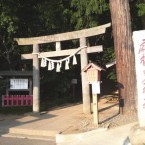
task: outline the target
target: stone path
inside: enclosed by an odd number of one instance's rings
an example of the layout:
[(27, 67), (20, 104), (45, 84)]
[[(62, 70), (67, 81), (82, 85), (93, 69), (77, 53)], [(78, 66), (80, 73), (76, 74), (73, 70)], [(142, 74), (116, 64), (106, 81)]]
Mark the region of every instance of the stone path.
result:
[(14, 138), (0, 137), (0, 145), (55, 145), (57, 144), (53, 141), (44, 141), (40, 140), (26, 139)]

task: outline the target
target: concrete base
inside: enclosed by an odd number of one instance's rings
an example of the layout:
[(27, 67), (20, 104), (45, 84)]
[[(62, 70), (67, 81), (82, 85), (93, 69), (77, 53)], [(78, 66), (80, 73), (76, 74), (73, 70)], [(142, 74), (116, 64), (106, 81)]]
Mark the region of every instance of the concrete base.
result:
[(27, 112), (29, 113), (25, 113), (24, 116), (40, 116), (41, 114), (41, 112)]
[(48, 141), (52, 140), (50, 141), (55, 141), (55, 137), (48, 136), (44, 136), (32, 135), (21, 134), (17, 134), (13, 133), (15, 134), (11, 133), (8, 133), (0, 135), (3, 137), (15, 138), (26, 139), (30, 139), (43, 140), (50, 140)]
[(77, 140), (78, 141), (81, 140), (85, 140), (85, 139), (90, 137), (95, 134), (95, 135), (99, 134), (98, 135), (102, 132), (105, 132), (109, 129), (105, 128), (98, 128), (98, 129), (82, 133), (72, 134), (56, 134), (56, 141), (57, 145), (64, 144), (71, 144), (71, 143), (75, 144)]
[(129, 134), (129, 138), (131, 143), (131, 145), (145, 145), (145, 127), (143, 128), (139, 127), (139, 125), (136, 125), (132, 127)]
[(129, 132), (132, 127), (136, 124), (136, 122), (134, 123), (129, 124), (114, 128), (114, 129), (107, 130), (107, 128), (98, 128), (98, 129), (87, 132), (75, 134), (56, 134), (56, 144), (59, 145), (131, 145), (128, 138)]

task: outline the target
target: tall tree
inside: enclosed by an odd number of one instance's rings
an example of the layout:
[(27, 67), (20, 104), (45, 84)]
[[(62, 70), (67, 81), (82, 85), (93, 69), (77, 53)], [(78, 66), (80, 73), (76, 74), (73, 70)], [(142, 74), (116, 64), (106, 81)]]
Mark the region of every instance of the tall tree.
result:
[(62, 0), (55, 0), (51, 1), (45, 0), (43, 2), (36, 0), (29, 0), (29, 2), (24, 2), (24, 0), (20, 1), (21, 0), (8, 0), (6, 1), (2, 1), (0, 4), (0, 61), (3, 61), (3, 63), (0, 63), (0, 68), (4, 70), (8, 70), (19, 69), (22, 62), (20, 64), (20, 55), (21, 53), (28, 52), (29, 50), (27, 46), (24, 48), (20, 50), (17, 46), (14, 40), (15, 37), (28, 37), (44, 35), (52, 34), (65, 31), (67, 29), (66, 25), (65, 16), (67, 14), (63, 14), (64, 9), (63, 5)]
[[(2, 63), (0, 63), (0, 67), (6, 69), (12, 69), (16, 66), (13, 65), (11, 60), (15, 58), (13, 57), (14, 56), (16, 56), (19, 54), (16, 51), (15, 44), (13, 40), (13, 37), (17, 30), (18, 30), (16, 25), (17, 19), (16, 15), (15, 14), (16, 10), (15, 7), (12, 8), (13, 5), (9, 2), (11, 1), (6, 1), (8, 2), (1, 2), (0, 5), (0, 60), (4, 62)], [(13, 64), (16, 64), (15, 60), (14, 61), (15, 63)], [(12, 55), (13, 53), (14, 55), (12, 57)]]
[(135, 104), (136, 96), (136, 85), (135, 68), (134, 49), (133, 45), (132, 36), (131, 21), (130, 12), (129, 1), (127, 0), (110, 0), (110, 8), (112, 21), (113, 33), (114, 39), (114, 43), (116, 59), (116, 63), (117, 77), (119, 88), (120, 94), (120, 98), (123, 99), (124, 99), (124, 112), (127, 113), (129, 112), (130, 113), (135, 111), (136, 109), (136, 102)]
[(103, 12), (109, 12), (106, 10), (109, 10), (109, 6), (107, 2), (104, 1), (106, 0), (94, 0), (96, 1), (92, 0), (71, 0), (71, 12), (72, 10), (71, 15), (71, 23), (74, 25), (75, 29), (81, 29), (93, 27), (97, 26), (99, 23), (99, 25), (103, 23), (103, 24), (108, 22), (108, 17), (106, 17), (106, 19), (101, 20)]

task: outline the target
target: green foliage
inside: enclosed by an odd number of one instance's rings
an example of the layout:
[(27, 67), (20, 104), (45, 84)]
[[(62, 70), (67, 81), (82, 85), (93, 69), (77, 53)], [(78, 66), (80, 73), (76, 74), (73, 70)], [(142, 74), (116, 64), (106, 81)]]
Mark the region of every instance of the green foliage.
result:
[(109, 73), (107, 77), (109, 79), (114, 81), (112, 82), (117, 82), (116, 71), (114, 67)]
[(23, 0), (8, 0), (0, 3), (0, 60), (3, 60), (3, 65), (1, 62), (0, 67), (5, 70), (16, 69), (20, 69), (22, 68), (16, 66), (22, 66), (20, 60), (20, 54), (25, 53), (31, 53), (33, 49), (28, 46), (23, 47), (23, 49), (18, 48), (17, 44), (14, 40), (14, 38), (24, 37), (28, 37), (44, 35), (52, 34), (60, 32), (65, 31), (67, 28), (65, 24), (66, 23), (66, 18), (64, 18), (64, 12), (63, 1), (59, 0), (59, 1), (56, 0), (52, 1), (44, 0), (43, 2), (35, 0), (29, 0), (29, 2), (27, 2)]
[(138, 4), (137, 5), (138, 11), (138, 15), (141, 16), (145, 15), (145, 3), (140, 3)]
[(16, 33), (18, 29), (18, 26), (16, 25), (18, 21), (18, 19), (16, 15), (16, 7), (11, 8), (13, 6), (10, 0), (6, 1), (8, 2), (4, 2), (0, 3), (0, 59), (3, 60), (3, 64), (1, 63), (0, 62), (0, 67), (7, 69), (7, 70), (12, 69), (13, 65), (12, 64), (13, 59), (14, 61), (14, 65), (16, 62), (16, 56), (18, 56), (19, 52), (20, 51), (17, 51), (15, 43), (13, 39), (13, 38)]
[(0, 27), (1, 35), (3, 34), (7, 34), (5, 33), (6, 31), (9, 37), (15, 33), (16, 33), (16, 32), (18, 28), (15, 24), (16, 24), (17, 20), (17, 17), (15, 15), (15, 9), (13, 9), (9, 6), (11, 5), (8, 5), (3, 2), (3, 3), (0, 4)]
[(74, 24), (76, 30), (77, 29), (88, 28), (93, 27), (98, 25), (99, 23), (98, 18), (99, 20), (99, 15), (108, 10), (109, 8), (108, 2), (107, 4), (105, 1), (106, 0), (95, 0), (97, 1), (91, 0), (72, 0), (71, 3), (72, 12), (71, 15), (71, 23)]
[[(39, 35), (40, 35), (44, 35), (46, 32), (46, 35), (51, 34), (57, 33), (59, 32), (63, 32), (65, 29), (66, 31), (67, 25), (65, 25), (67, 22), (66, 18), (63, 16), (66, 16), (69, 11), (67, 11), (69, 10), (64, 8), (63, 1), (59, 0), (55, 0), (51, 1), (52, 0), (47, 1), (49, 0), (45, 0), (42, 2), (38, 3), (36, 8), (38, 12), (38, 15), (37, 16), (39, 20), (39, 24), (41, 28), (42, 27), (39, 31)], [(40, 30), (41, 30), (41, 34), (40, 34)]]
[(103, 61), (106, 63), (110, 61), (114, 61), (115, 59), (115, 55), (114, 48), (112, 47), (108, 48), (105, 48), (104, 50), (103, 57)]
[[(106, 63), (115, 61), (115, 54), (114, 49), (115, 48), (112, 47), (104, 49), (104, 52), (102, 58), (102, 63), (103, 61), (105, 65)], [(117, 82), (116, 71), (115, 67), (113, 66), (107, 70), (107, 78), (113, 81), (113, 82)]]

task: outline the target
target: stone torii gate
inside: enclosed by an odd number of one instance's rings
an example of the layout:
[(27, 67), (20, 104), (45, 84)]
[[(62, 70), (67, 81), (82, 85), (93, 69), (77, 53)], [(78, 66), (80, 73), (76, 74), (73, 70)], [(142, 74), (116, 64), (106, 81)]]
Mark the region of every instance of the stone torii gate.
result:
[[(61, 50), (61, 41), (71, 40), (75, 39), (79, 39), (80, 45), (80, 47), (84, 47), (84, 49), (81, 49), (79, 53), (81, 58), (81, 69), (82, 69), (88, 65), (88, 60), (87, 53), (101, 52), (104, 50), (103, 49), (102, 45), (98, 46), (94, 46), (85, 48), (87, 44), (86, 41), (86, 37), (88, 37), (98, 35), (105, 33), (106, 29), (106, 28), (111, 26), (111, 23), (107, 23), (109, 24), (102, 25), (100, 26), (87, 29), (76, 31), (64, 33), (52, 35), (44, 36), (29, 38), (15, 38), (16, 42), (17, 40), (18, 45), (33, 45), (33, 50), (32, 54), (23, 54), (21, 55), (21, 59), (33, 59), (33, 111), (34, 113), (38, 113), (40, 110), (40, 89), (39, 70), (39, 60), (38, 56), (39, 50), (39, 44), (49, 43), (54, 42), (56, 43), (56, 51), (46, 52), (42, 52), (41, 54), (46, 57), (54, 57), (70, 55), (76, 51), (76, 49)], [(90, 104), (91, 104), (90, 100), (89, 85), (87, 81), (87, 77), (85, 73), (83, 71), (82, 73), (82, 86), (83, 106), (83, 113), (88, 114), (92, 113), (91, 112), (91, 108)]]

